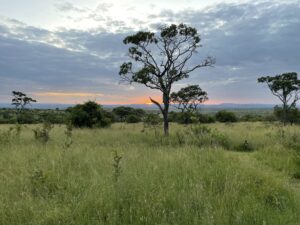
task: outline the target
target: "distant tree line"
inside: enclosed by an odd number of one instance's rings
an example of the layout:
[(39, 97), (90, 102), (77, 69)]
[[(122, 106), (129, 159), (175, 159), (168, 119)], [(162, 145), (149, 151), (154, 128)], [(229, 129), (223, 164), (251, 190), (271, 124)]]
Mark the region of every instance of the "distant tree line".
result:
[[(113, 123), (138, 123), (142, 122), (148, 125), (158, 125), (163, 123), (163, 118), (159, 112), (123, 106), (116, 107), (112, 109), (105, 109), (100, 105), (95, 102), (90, 101), (83, 104), (79, 104), (73, 107), (66, 109), (34, 109), (24, 108), (21, 113), (16, 114), (16, 109), (10, 108), (6, 108), (0, 109), (0, 124), (12, 124), (16, 123), (23, 124), (35, 124), (47, 122), (53, 124), (67, 124), (71, 123), (74, 126), (80, 128), (86, 127), (87, 128), (108, 127)], [(230, 123), (242, 121), (254, 122), (257, 121), (281, 121), (282, 117), (282, 111), (280, 107), (275, 107), (274, 112), (264, 113), (258, 111), (250, 113), (245, 112), (239, 113), (233, 112), (226, 110), (221, 110), (217, 112), (208, 112), (204, 113), (198, 110), (197, 111), (193, 111), (178, 110), (178, 106), (174, 106), (172, 111), (169, 113), (168, 122), (172, 122), (181, 124), (206, 123), (212, 123), (219, 122)], [(292, 115), (290, 113), (288, 118), (291, 123), (300, 124), (300, 115), (299, 110), (294, 110)]]

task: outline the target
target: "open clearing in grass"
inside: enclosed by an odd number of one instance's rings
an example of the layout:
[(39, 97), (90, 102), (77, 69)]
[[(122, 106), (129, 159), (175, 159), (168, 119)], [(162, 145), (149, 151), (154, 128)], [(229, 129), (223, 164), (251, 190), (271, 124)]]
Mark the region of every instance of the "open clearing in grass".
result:
[[(299, 148), (300, 144), (300, 127), (281, 127), (273, 124), (255, 123), (239, 123), (235, 124), (211, 124), (209, 133), (202, 129), (192, 132), (191, 127), (171, 124), (171, 135), (167, 138), (162, 136), (159, 130), (144, 128), (142, 124), (115, 124), (109, 129), (73, 129), (73, 143), (69, 148), (65, 147), (66, 138), (64, 126), (56, 126), (50, 133), (50, 141), (45, 144), (35, 140), (32, 129), (37, 125), (23, 127), (20, 137), (3, 133), (11, 126), (5, 125), (0, 126), (1, 133), (0, 152), (0, 224), (7, 225), (20, 224), (63, 225), (76, 224), (80, 225), (103, 224), (212, 224), (218, 225), (251, 224), (300, 224), (300, 190), (297, 176), (300, 172)], [(245, 140), (251, 147), (250, 152), (241, 152), (239, 146), (244, 146)], [(120, 162), (113, 161), (116, 154), (121, 157)]]

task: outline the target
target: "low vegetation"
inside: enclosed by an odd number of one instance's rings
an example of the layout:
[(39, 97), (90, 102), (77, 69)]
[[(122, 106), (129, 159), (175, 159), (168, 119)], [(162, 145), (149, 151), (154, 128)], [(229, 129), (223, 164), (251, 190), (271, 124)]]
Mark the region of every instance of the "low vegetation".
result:
[[(146, 127), (142, 123), (134, 124), (114, 123), (110, 128), (78, 129), (71, 126), (57, 125), (48, 129), (46, 125), (0, 125), (0, 224), (70, 225), (115, 224), (213, 224), (217, 225), (254, 224), (299, 224), (300, 218), (300, 126), (287, 126), (283, 127), (276, 123), (247, 122), (241, 123), (215, 123), (207, 125), (177, 125), (172, 123), (169, 137), (163, 136), (161, 126), (157, 130), (156, 115), (151, 115)], [(49, 130), (47, 142), (35, 137), (35, 131)]]

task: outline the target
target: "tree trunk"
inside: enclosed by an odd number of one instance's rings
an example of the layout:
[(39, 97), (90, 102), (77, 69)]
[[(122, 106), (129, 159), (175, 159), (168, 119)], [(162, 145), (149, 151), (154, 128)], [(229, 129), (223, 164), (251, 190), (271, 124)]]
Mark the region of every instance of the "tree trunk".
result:
[(167, 113), (164, 109), (163, 116), (164, 129), (164, 133), (167, 137), (169, 134), (169, 126), (168, 115), (168, 111)]
[(170, 100), (169, 99), (169, 93), (168, 93), (165, 94), (164, 92), (163, 97), (164, 108), (162, 108), (162, 107), (158, 102), (154, 100), (150, 97), (151, 102), (157, 105), (159, 108), (163, 116), (164, 132), (165, 136), (168, 136), (169, 134), (169, 123), (168, 119), (169, 107)]
[(283, 107), (283, 119), (284, 127), (287, 123), (287, 117), (288, 111), (288, 107), (286, 102), (284, 102)]
[(169, 107), (170, 100), (169, 99), (169, 92), (165, 93), (163, 95), (164, 110), (163, 114), (164, 122), (164, 132), (165, 136), (168, 136), (169, 134), (169, 123), (168, 119)]

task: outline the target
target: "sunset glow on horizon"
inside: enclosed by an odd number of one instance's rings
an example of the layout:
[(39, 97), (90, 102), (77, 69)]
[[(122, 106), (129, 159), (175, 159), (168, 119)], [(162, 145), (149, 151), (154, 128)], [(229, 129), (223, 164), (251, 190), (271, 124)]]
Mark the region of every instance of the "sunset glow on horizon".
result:
[(189, 62), (193, 65), (199, 63), (208, 55), (216, 58), (216, 64), (212, 67), (200, 69), (191, 73), (188, 79), (183, 79), (174, 83), (171, 91), (177, 91), (181, 88), (194, 83), (208, 93), (209, 100), (203, 104), (240, 103), (259, 103), (273, 104), (278, 102), (265, 86), (257, 84), (257, 78), (261, 76), (271, 76), (291, 71), (300, 73), (300, 38), (300, 0), (273, 0), (259, 1), (215, 0), (203, 1), (157, 0), (142, 2), (135, 0), (118, 1), (114, 0), (78, 0), (74, 1), (60, 0), (36, 1), (0, 0), (0, 103), (10, 103), (12, 90), (21, 91), (37, 99), (39, 103), (55, 103), (69, 104), (82, 103), (89, 100), (94, 100), (102, 104), (152, 104), (149, 96), (161, 103), (162, 97), (160, 91), (154, 91), (142, 85), (125, 85), (120, 83), (119, 69), (122, 63), (128, 61), (128, 47), (123, 44), (124, 38), (141, 30), (156, 32), (163, 25), (184, 23), (197, 29), (201, 38), (201, 46)]
[[(153, 105), (150, 99), (150, 97), (161, 104), (162, 104), (162, 97), (159, 95), (147, 96), (133, 97), (129, 98), (121, 96), (115, 95), (107, 95), (99, 93), (72, 92), (38, 92), (36, 93), (31, 93), (32, 95), (38, 102), (48, 104), (81, 104), (88, 101), (95, 101), (99, 104), (108, 105), (125, 105), (136, 104)], [(223, 101), (213, 100), (210, 99), (202, 104), (209, 105), (215, 105), (225, 103), (229, 103), (242, 104), (242, 101), (238, 101), (230, 100), (226, 102)], [(248, 103), (254, 103), (249, 101)]]

